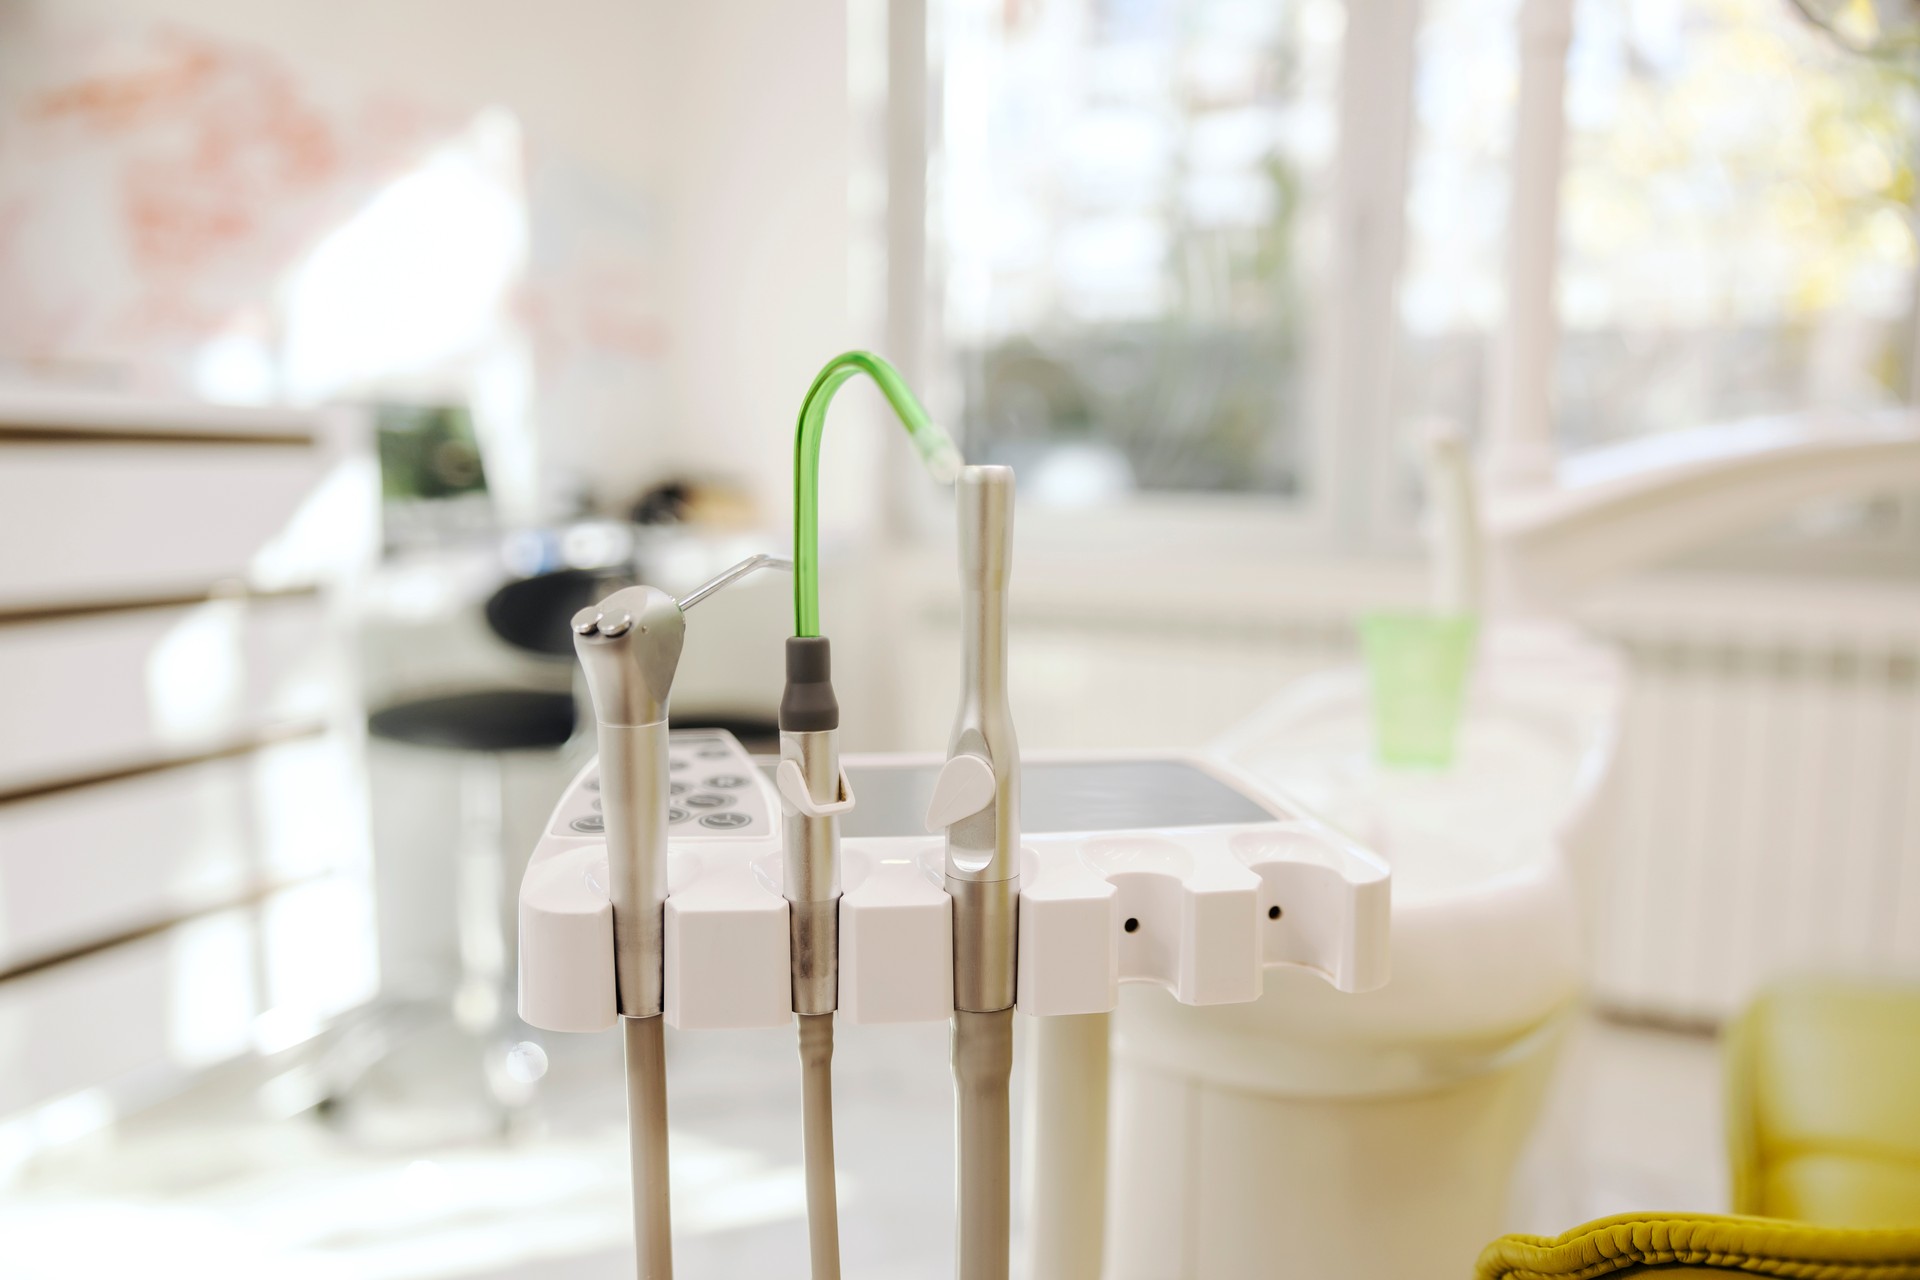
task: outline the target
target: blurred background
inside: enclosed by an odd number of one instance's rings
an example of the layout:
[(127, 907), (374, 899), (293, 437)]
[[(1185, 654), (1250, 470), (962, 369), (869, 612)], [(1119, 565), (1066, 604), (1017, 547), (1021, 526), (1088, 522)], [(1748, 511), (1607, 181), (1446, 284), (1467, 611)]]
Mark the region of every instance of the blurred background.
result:
[[(614, 1044), (539, 1036), (512, 1016), (512, 887), (558, 789), (592, 750), (575, 713), (567, 615), (623, 580), (682, 590), (744, 555), (787, 546), (793, 416), (816, 368), (853, 345), (893, 358), (974, 460), (1012, 463), (1022, 478), (1012, 698), (1027, 747), (1202, 746), (1295, 677), (1353, 657), (1357, 613), (1425, 598), (1420, 433), (1442, 422), (1476, 437), (1497, 414), (1523, 62), (1558, 54), (1539, 0), (753, 0), (0, 0), (0, 1227), (11, 1275), (153, 1274), (399, 1277), (624, 1275), (625, 1155)], [(1553, 1220), (1624, 1205), (1715, 1206), (1712, 1035), (1769, 976), (1811, 966), (1920, 971), (1920, 498), (1902, 491), (1817, 506), (1578, 599), (1571, 616), (1624, 651), (1633, 666), (1588, 973), (1607, 1098), (1664, 1097), (1677, 1118), (1662, 1146), (1609, 1145), (1601, 1100), (1580, 1152), (1542, 1155)], [(1555, 314), (1541, 372), (1562, 457), (1728, 422), (1903, 410), (1920, 386), (1920, 70), (1898, 8), (1783, 0), (1579, 0), (1566, 53)], [(839, 649), (847, 749), (935, 749), (945, 741), (959, 667), (949, 511), (867, 389), (851, 388), (827, 437), (823, 500), (826, 614)], [(788, 1037), (744, 1033), (675, 1042), (679, 1225), (689, 1274), (791, 1270), (803, 1208)], [(943, 1275), (951, 1230), (943, 1028), (849, 1029), (841, 1068), (849, 1266), (879, 1275)], [(768, 574), (704, 606), (675, 693), (675, 719), (769, 741), (788, 593)], [(1122, 693), (1150, 679), (1171, 692), (1146, 716)]]

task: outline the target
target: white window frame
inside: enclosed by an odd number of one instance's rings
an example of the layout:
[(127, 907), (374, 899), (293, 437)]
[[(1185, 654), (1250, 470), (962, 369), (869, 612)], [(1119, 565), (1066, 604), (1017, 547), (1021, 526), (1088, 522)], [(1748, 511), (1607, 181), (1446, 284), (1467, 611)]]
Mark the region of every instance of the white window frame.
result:
[[(1401, 434), (1394, 372), (1402, 350), (1397, 294), (1406, 241), (1421, 0), (1348, 0), (1338, 92), (1339, 136), (1330, 183), (1331, 260), (1309, 314), (1305, 358), (1318, 372), (1310, 381), (1308, 486), (1299, 499), (1257, 494), (1148, 492), (1100, 507), (1023, 512), (1023, 542), (1037, 552), (1076, 550), (1084, 545), (1222, 554), (1222, 547), (1242, 547), (1255, 559), (1281, 551), (1355, 554), (1409, 554), (1422, 547), (1418, 510), (1398, 488)], [(883, 332), (886, 345), (939, 414), (950, 416), (961, 402), (942, 345), (937, 229), (929, 230), (941, 91), (936, 0), (885, 0), (887, 28), (886, 229), (887, 288)], [(1511, 245), (1507, 276), (1510, 315), (1495, 339), (1499, 352), (1483, 447), (1495, 472), (1544, 440), (1547, 466), (1552, 462), (1551, 398), (1558, 319), (1553, 301), (1558, 249), (1556, 232)], [(1545, 201), (1548, 227), (1557, 230), (1567, 44), (1574, 0), (1523, 0), (1512, 38), (1540, 87), (1534, 91), (1561, 113), (1550, 121), (1524, 109), (1512, 156), (1514, 216), (1518, 223), (1541, 222), (1525, 204)], [(924, 533), (932, 526), (929, 512), (897, 509), (889, 513), (896, 530)], [(1901, 542), (1920, 537), (1920, 500), (1904, 503)], [(1851, 539), (1820, 559), (1851, 556), (1863, 548)], [(1511, 313), (1541, 311), (1549, 317), (1544, 327)]]
[[(1255, 494), (1145, 492), (1118, 503), (1024, 514), (1023, 537), (1035, 550), (1071, 550), (1091, 540), (1156, 547), (1243, 545), (1256, 552), (1372, 548), (1382, 527), (1398, 524), (1390, 543), (1401, 548), (1414, 542), (1409, 519), (1392, 517), (1391, 469), (1373, 463), (1394, 448), (1392, 379), (1383, 375), (1377, 334), (1397, 331), (1396, 287), (1404, 241), (1419, 0), (1360, 0), (1350, 5), (1342, 47), (1337, 109), (1341, 139), (1330, 180), (1332, 259), (1310, 313), (1305, 359), (1324, 372), (1310, 381), (1308, 485), (1299, 499)], [(925, 387), (936, 414), (951, 415), (961, 398), (941, 351), (941, 301), (928, 175), (936, 171), (941, 91), (936, 0), (887, 0), (888, 54), (886, 347), (916, 385)], [(911, 512), (895, 511), (895, 527), (921, 529), (925, 521)]]

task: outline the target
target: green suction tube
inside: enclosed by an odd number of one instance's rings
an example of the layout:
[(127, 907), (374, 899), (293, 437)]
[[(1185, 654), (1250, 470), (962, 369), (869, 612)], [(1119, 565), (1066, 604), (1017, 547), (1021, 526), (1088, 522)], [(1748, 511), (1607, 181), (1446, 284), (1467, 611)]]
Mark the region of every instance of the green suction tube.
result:
[(818, 478), (820, 447), (827, 410), (840, 387), (859, 373), (867, 374), (878, 386), (905, 427), (928, 472), (941, 482), (951, 482), (960, 472), (962, 457), (945, 431), (937, 425), (912, 392), (899, 372), (884, 359), (865, 351), (849, 351), (834, 358), (819, 373), (807, 393), (800, 412), (796, 436), (794, 466), (794, 564), (795, 636), (814, 637), (820, 634), (818, 566)]

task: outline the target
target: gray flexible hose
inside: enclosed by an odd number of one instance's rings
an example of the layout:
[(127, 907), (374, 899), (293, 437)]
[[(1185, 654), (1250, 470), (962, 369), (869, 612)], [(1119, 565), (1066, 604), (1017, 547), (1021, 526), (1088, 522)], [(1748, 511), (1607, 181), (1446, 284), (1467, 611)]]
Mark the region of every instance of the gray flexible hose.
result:
[(644, 1018), (623, 1018), (636, 1261), (639, 1280), (671, 1280), (673, 1270), (670, 1219), (669, 1173), (663, 1017), (657, 1015)]
[(1009, 1273), (1011, 1180), (1009, 1087), (1012, 1068), (1012, 1008), (993, 1012), (955, 1011), (952, 1027), (952, 1060), (957, 1096), (958, 1199), (956, 1280), (1005, 1280)]
[(812, 1280), (840, 1280), (840, 1265), (833, 1132), (832, 1082), (831, 1071), (834, 1014), (797, 1015), (803, 1087), (803, 1142)]

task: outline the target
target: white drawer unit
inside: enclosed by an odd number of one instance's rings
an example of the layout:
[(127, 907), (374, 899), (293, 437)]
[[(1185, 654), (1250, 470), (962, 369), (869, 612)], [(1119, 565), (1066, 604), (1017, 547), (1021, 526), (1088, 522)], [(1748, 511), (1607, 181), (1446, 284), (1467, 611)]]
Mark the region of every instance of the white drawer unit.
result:
[(128, 777), (110, 784), (73, 787), (0, 806), (0, 972), (33, 963), (102, 938), (121, 936), (233, 901), (255, 892), (300, 882), (337, 868), (364, 848), (357, 752), (336, 734), (313, 734), (264, 748)]
[(0, 982), (0, 1058), (10, 1065), (0, 1076), (0, 1118), (52, 1100), (86, 1098), (90, 1105), (126, 1106), (164, 1092), (188, 1073), (259, 1047), (277, 1047), (372, 996), (376, 984), (370, 907), (359, 877), (345, 873), (244, 900)]
[(313, 594), (254, 600), (218, 599), (178, 606), (80, 614), (0, 625), (0, 770), (0, 794), (106, 771), (137, 768), (235, 746), (324, 722), (340, 694), (338, 663), (320, 596)]
[[(338, 601), (376, 545), (374, 471), (354, 412), (239, 409), (118, 397), (0, 390), (0, 1058), (12, 1066), (0, 1087), (0, 1119), (78, 1094), (118, 1107), (172, 1087), (194, 1070), (320, 1021), (372, 995), (375, 978), (368, 833), (361, 760), (362, 725)], [(103, 1021), (95, 1013), (111, 1004), (126, 1016)]]
[(311, 445), (244, 446), (86, 443), (79, 445), (10, 442), (0, 439), (0, 542), (11, 550), (0, 562), (0, 595), (10, 600), (55, 606), (107, 596), (162, 597), (195, 590), (209, 582), (259, 580), (255, 565), (287, 531), (292, 518), (325, 475), (325, 458)]
[(197, 596), (217, 582), (273, 590), (328, 579), (365, 556), (375, 535), (372, 466), (355, 445), (358, 417), (342, 411), (300, 413), (0, 392), (0, 611)]

